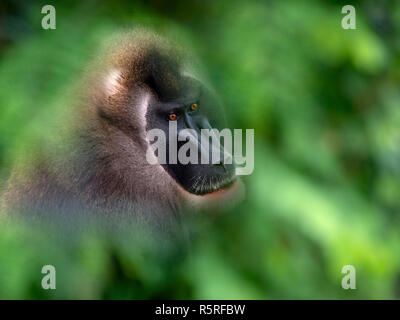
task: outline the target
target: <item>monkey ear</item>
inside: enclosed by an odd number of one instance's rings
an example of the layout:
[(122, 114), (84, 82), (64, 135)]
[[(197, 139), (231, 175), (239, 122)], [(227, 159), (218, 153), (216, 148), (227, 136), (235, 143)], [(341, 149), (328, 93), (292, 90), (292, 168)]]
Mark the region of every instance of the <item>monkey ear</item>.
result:
[(112, 69), (112, 70), (108, 72), (107, 77), (106, 75), (104, 83), (105, 91), (107, 96), (112, 96), (118, 93), (123, 89), (121, 73), (120, 70), (116, 69)]

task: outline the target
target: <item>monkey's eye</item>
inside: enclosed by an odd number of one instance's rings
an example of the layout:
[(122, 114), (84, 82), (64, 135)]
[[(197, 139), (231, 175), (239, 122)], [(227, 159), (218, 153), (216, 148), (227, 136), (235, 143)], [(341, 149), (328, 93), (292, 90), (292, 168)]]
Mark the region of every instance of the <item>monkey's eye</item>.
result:
[(190, 106), (190, 110), (192, 111), (196, 111), (198, 109), (198, 105), (197, 104), (193, 104)]
[(171, 113), (172, 114), (169, 114), (168, 118), (170, 119), (168, 120), (175, 121), (177, 119), (177, 115), (175, 113)]

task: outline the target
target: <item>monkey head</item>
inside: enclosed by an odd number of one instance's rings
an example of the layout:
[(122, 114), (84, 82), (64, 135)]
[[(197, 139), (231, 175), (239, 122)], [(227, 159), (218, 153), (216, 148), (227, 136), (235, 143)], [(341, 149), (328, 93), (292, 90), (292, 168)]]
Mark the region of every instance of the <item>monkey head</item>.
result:
[[(231, 203), (243, 196), (243, 187), (235, 172), (235, 167), (232, 155), (226, 149), (218, 137), (214, 140), (212, 135), (206, 142), (201, 131), (205, 129), (212, 133), (214, 129), (220, 130), (226, 128), (226, 124), (223, 107), (214, 91), (185, 69), (184, 55), (176, 46), (152, 35), (140, 33), (128, 36), (130, 41), (122, 40), (123, 46), (117, 46), (111, 57), (112, 65), (103, 77), (105, 94), (97, 105), (102, 116), (129, 134), (140, 138), (142, 148), (141, 155), (151, 151), (160, 160), (159, 150), (152, 149), (153, 141), (149, 141), (146, 132), (155, 129), (161, 130), (165, 137), (165, 162), (153, 163), (151, 167), (143, 162), (143, 169), (158, 173), (161, 184), (167, 180), (176, 185), (177, 192), (187, 202), (197, 205), (222, 205), (222, 200)], [(178, 155), (183, 145), (189, 142), (198, 150), (192, 161), (183, 161)], [(218, 154), (217, 160), (213, 158), (213, 152)], [(131, 47), (126, 43), (134, 43)], [(212, 138), (212, 144), (207, 144)], [(176, 131), (171, 131), (172, 126)]]

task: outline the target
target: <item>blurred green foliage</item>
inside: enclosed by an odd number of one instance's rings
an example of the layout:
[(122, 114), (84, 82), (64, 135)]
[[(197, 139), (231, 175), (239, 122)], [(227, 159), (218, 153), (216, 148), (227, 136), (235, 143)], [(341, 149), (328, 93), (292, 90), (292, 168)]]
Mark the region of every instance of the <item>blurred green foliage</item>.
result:
[[(128, 240), (108, 239), (86, 234), (70, 241), (33, 230), (25, 225), (0, 225), (0, 298), (135, 299), (157, 298), (222, 299), (324, 299), (399, 298), (400, 292), (400, 83), (400, 3), (393, 1), (356, 1), (357, 30), (342, 30), (341, 25), (343, 1), (174, 1), (120, 1), (51, 1), (57, 11), (57, 30), (41, 30), (41, 2), (3, 1), (0, 5), (0, 21), (3, 26), (0, 38), (0, 176), (6, 180), (13, 162), (25, 145), (38, 142), (46, 144), (49, 136), (56, 135), (43, 125), (44, 121), (69, 110), (65, 97), (95, 53), (102, 38), (116, 30), (137, 25), (144, 25), (187, 44), (207, 66), (209, 78), (220, 94), (229, 112), (231, 128), (255, 128), (256, 137), (254, 174), (244, 178), (247, 188), (247, 199), (236, 209), (214, 219), (212, 223), (198, 223), (189, 254), (182, 254), (173, 248), (160, 250), (130, 245)], [(57, 291), (41, 290), (41, 266), (53, 264), (57, 271)], [(342, 267), (349, 264), (357, 269), (357, 290), (341, 289)]]

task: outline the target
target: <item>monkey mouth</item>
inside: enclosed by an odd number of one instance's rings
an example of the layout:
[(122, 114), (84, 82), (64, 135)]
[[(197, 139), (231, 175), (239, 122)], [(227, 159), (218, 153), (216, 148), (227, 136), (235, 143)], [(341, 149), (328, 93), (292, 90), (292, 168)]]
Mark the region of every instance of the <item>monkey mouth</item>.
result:
[(220, 189), (206, 193), (198, 195), (187, 191), (182, 189), (185, 200), (188, 206), (194, 209), (212, 209), (210, 210), (219, 209), (223, 209), (223, 210), (235, 207), (239, 203), (244, 199), (245, 193), (245, 187), (240, 178), (235, 178), (229, 183), (224, 184)]
[(195, 177), (193, 185), (189, 188), (189, 192), (196, 195), (203, 196), (208, 194), (222, 192), (232, 187), (235, 182), (237, 177), (233, 173), (233, 175), (221, 177), (211, 176), (201, 176)]

